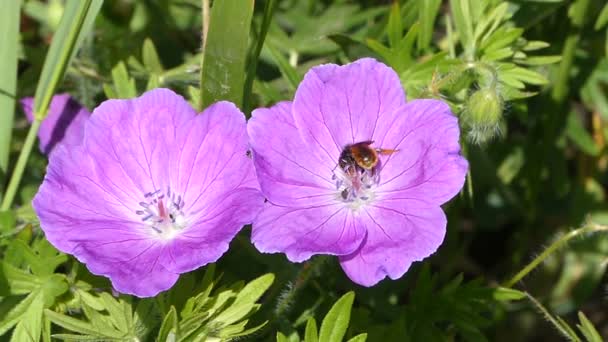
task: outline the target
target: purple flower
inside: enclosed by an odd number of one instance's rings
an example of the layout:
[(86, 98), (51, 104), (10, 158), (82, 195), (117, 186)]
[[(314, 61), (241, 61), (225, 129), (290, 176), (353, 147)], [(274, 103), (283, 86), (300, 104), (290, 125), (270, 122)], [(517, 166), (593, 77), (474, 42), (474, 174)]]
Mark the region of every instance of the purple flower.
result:
[[(47, 117), (43, 120), (38, 133), (40, 151), (44, 154), (49, 154), (59, 142), (64, 142), (70, 144), (78, 144), (82, 140), (85, 123), (88, 119), (90, 115), (89, 111), (75, 100), (68, 94), (60, 94), (53, 96), (50, 104)], [(21, 99), (21, 104), (27, 118), (30, 123), (34, 120), (34, 98), (30, 97)]]
[[(446, 103), (438, 100), (416, 100), (406, 103), (403, 89), (396, 73), (386, 66), (372, 59), (366, 58), (344, 66), (329, 64), (312, 68), (297, 89), (294, 102), (282, 102), (271, 108), (255, 110), (248, 126), (256, 170), (262, 191), (268, 200), (263, 211), (253, 223), (252, 241), (260, 251), (269, 253), (284, 252), (292, 262), (301, 262), (316, 254), (338, 255), (342, 268), (353, 281), (364, 286), (372, 286), (387, 276), (393, 279), (401, 277), (413, 262), (421, 260), (436, 251), (445, 236), (446, 218), (440, 206), (454, 196), (463, 186), (468, 163), (460, 154), (458, 121)], [(379, 159), (374, 167), (374, 156)]]
[(95, 109), (86, 124), (82, 143), (78, 145), (60, 144), (51, 155), (46, 177), (33, 201), (33, 205), (48, 240), (61, 251), (72, 254), (87, 266), (92, 273), (107, 276), (118, 291), (143, 297), (153, 296), (171, 287), (181, 274), (215, 261), (228, 249), (228, 244), (243, 225), (251, 223), (263, 206), (263, 198), (259, 191), (252, 162), (247, 155), (248, 147), (245, 116), (230, 102), (217, 102), (198, 115), (182, 97), (167, 89), (157, 89), (131, 100), (108, 100)]

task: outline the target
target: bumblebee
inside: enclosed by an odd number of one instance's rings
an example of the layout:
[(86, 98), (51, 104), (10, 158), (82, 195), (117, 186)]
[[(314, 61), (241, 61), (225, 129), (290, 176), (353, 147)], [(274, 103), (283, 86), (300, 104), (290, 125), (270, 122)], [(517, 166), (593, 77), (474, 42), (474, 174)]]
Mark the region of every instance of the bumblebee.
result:
[(348, 145), (342, 151), (339, 158), (339, 166), (344, 170), (354, 167), (355, 168), (359, 167), (364, 170), (372, 170), (379, 162), (378, 154), (384, 155), (388, 155), (398, 151), (393, 149), (373, 148), (371, 145), (375, 142), (370, 140)]

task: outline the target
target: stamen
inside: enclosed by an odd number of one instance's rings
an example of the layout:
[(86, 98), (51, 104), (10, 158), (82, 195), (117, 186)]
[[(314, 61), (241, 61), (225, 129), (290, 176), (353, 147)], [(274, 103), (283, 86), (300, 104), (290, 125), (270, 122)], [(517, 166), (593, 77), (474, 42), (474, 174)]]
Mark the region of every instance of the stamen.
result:
[(185, 216), (182, 209), (186, 206), (181, 195), (172, 192), (170, 187), (167, 187), (166, 193), (162, 193), (159, 189), (143, 194), (147, 201), (143, 201), (138, 204), (144, 209), (139, 209), (135, 210), (136, 215), (141, 216), (142, 222), (147, 223), (154, 233), (166, 239), (170, 239), (179, 231), (186, 227), (186, 223)]
[(336, 190), (338, 191), (338, 199), (348, 204), (354, 208), (356, 208), (374, 198), (374, 192), (373, 190), (378, 183), (379, 179), (379, 173), (375, 168), (368, 170), (352, 165), (347, 165), (343, 168), (337, 167), (336, 168), (332, 177), (335, 181)]

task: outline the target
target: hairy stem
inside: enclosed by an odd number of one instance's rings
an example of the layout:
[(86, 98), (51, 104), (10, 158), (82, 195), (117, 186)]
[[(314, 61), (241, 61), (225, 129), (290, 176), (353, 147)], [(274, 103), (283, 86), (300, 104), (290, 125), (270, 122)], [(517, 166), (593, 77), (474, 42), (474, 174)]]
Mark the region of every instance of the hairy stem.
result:
[(596, 224), (591, 224), (572, 231), (566, 234), (554, 242), (519, 272), (508, 281), (504, 283), (504, 287), (510, 288), (518, 282), (534, 269), (549, 256), (572, 239), (581, 235), (599, 232), (608, 232), (608, 226)]

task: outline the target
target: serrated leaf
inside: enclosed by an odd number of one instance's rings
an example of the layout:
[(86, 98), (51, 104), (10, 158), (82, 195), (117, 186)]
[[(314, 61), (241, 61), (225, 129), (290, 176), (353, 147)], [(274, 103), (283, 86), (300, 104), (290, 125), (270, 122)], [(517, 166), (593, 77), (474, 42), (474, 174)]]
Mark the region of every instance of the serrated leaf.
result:
[(593, 325), (587, 318), (581, 310), (578, 313), (579, 320), (581, 324), (577, 326), (582, 333), (585, 337), (588, 342), (602, 342), (603, 340), (599, 333)]
[(354, 301), (355, 296), (354, 292), (351, 291), (344, 295), (334, 304), (325, 317), (321, 325), (319, 337), (319, 342), (330, 342), (341, 341), (345, 334), (349, 324), (352, 305)]
[(348, 342), (365, 342), (367, 338), (368, 333), (363, 333), (358, 335), (357, 335), (347, 341)]
[(250, 282), (238, 293), (234, 302), (224, 311), (213, 320), (216, 322), (221, 322), (226, 325), (235, 323), (246, 316), (254, 307), (255, 303), (271, 285), (274, 280), (274, 274), (266, 274)]
[(114, 326), (120, 331), (125, 333), (130, 332), (133, 325), (132, 318), (132, 312), (130, 304), (123, 299), (116, 299), (110, 294), (106, 292), (100, 293), (100, 298), (104, 304), (105, 309), (109, 312), (109, 318), (110, 318)]
[(35, 290), (40, 286), (40, 279), (30, 273), (15, 267), (4, 260), (1, 264), (2, 268), (1, 272), (0, 293), (2, 295), (18, 295), (27, 294)]
[(39, 295), (39, 292), (32, 292), (10, 310), (5, 315), (0, 322), (0, 336), (5, 334), (9, 330), (20, 321), (28, 309), (30, 305), (34, 302)]
[(100, 332), (91, 324), (53, 311), (48, 309), (44, 311), (45, 316), (53, 323), (62, 327), (70, 331), (90, 336), (97, 336), (100, 340), (104, 337), (117, 338), (121, 338), (123, 335), (113, 330)]
[(305, 332), (305, 337), (304, 341), (307, 342), (318, 342), (318, 331), (316, 321), (313, 317), (309, 317), (309, 318), (306, 325)]
[(87, 305), (95, 310), (100, 311), (104, 310), (105, 307), (104, 304), (100, 298), (89, 293), (89, 292), (79, 289), (78, 288), (77, 293), (80, 297), (83, 303)]
[(268, 324), (268, 321), (266, 321), (257, 326), (247, 329), (235, 334), (232, 334), (230, 337), (233, 339), (237, 337), (246, 336), (256, 332), (257, 331), (261, 329)]
[(44, 301), (42, 293), (36, 293), (35, 297), (19, 320), (11, 337), (11, 341), (21, 342), (22, 341), (28, 341), (39, 342), (42, 329), (42, 320)]
[(45, 308), (51, 307), (54, 302), (56, 298), (68, 291), (69, 287), (65, 274), (53, 274), (43, 278), (41, 278), (41, 288), (43, 297), (45, 304)]

